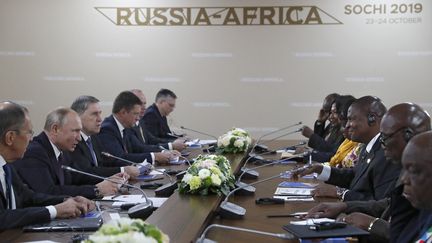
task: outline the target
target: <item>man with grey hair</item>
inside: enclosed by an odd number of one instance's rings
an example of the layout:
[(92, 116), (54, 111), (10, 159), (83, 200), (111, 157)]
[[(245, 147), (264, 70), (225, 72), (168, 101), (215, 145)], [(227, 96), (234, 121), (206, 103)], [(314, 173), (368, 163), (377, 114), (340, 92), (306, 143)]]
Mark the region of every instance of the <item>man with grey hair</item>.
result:
[(51, 219), (76, 217), (89, 211), (95, 209), (92, 202), (82, 197), (69, 198), (66, 201), (64, 196), (52, 196), (40, 193), (36, 193), (29, 189), (21, 180), (11, 165), (16, 160), (22, 157), (28, 145), (33, 133), (32, 129), (32, 125), (26, 109), (20, 105), (10, 102), (0, 102), (0, 109), (0, 180), (1, 184), (0, 191), (0, 231), (13, 228), (17, 228), (32, 224), (49, 222)]
[[(74, 151), (70, 153), (74, 167), (75, 168), (91, 173), (106, 177), (121, 172), (125, 172), (133, 178), (139, 176), (139, 170), (136, 166), (127, 165), (123, 167), (119, 167), (118, 164), (122, 164), (118, 161), (112, 161), (100, 154), (105, 151), (97, 136), (93, 136), (100, 132), (102, 120), (102, 111), (98, 99), (92, 96), (83, 95), (78, 97), (71, 105), (71, 109), (77, 112), (81, 120), (82, 126), (81, 135), (81, 139), (78, 143)], [(91, 180), (97, 183), (100, 179)]]
[[(185, 139), (179, 138), (176, 139), (172, 142), (167, 142), (156, 137), (150, 132), (152, 131), (147, 131), (143, 123), (141, 124), (139, 120), (132, 129), (135, 133), (139, 140), (145, 144), (151, 144), (158, 145), (170, 150), (174, 150), (181, 151), (186, 148)], [(131, 92), (137, 96), (141, 101), (142, 103), (139, 118), (142, 119), (145, 113), (146, 109), (147, 101), (146, 103), (146, 98), (142, 90), (138, 89), (132, 89)]]
[[(71, 165), (68, 151), (73, 152), (81, 138), (81, 121), (77, 113), (69, 108), (58, 108), (48, 114), (45, 122), (44, 131), (34, 138), (29, 145), (22, 159), (14, 163), (15, 168), (23, 181), (34, 191), (58, 195), (64, 195), (75, 196), (80, 195), (89, 198), (94, 198), (102, 196), (115, 194), (118, 190), (117, 184), (109, 181), (104, 181), (94, 185), (88, 185), (87, 181), (84, 177), (77, 174), (72, 175), (71, 173), (62, 169), (61, 165)], [(121, 181), (123, 174), (119, 174), (112, 177), (113, 180)]]

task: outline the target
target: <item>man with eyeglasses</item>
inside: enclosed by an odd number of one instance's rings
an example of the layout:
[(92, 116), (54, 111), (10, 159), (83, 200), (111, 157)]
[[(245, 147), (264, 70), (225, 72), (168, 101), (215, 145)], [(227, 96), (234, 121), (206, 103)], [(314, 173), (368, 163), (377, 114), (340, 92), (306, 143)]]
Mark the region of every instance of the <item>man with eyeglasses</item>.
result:
[(347, 123), (347, 127), (353, 141), (365, 144), (366, 146), (360, 153), (359, 159), (355, 167), (351, 168), (333, 168), (327, 165), (317, 164), (294, 171), (294, 177), (314, 173), (318, 173), (318, 179), (339, 187), (348, 189), (337, 192), (342, 201), (367, 200), (379, 200), (387, 196), (388, 189), (392, 187), (398, 176), (400, 171), (400, 164), (399, 166), (385, 160), (383, 151), (380, 144), (380, 125), (381, 119), (387, 109), (378, 98), (370, 96), (364, 96), (353, 102), (348, 110)]
[(28, 188), (21, 180), (12, 166), (10, 165), (22, 157), (28, 145), (33, 133), (32, 126), (27, 109), (17, 104), (10, 102), (0, 102), (0, 132), (1, 136), (0, 149), (0, 231), (13, 228), (18, 228), (27, 225), (45, 223), (55, 218), (65, 218), (76, 217), (89, 211), (94, 209), (94, 204), (90, 201), (82, 197), (67, 198), (64, 196), (52, 196), (40, 193), (36, 193)]
[[(401, 233), (406, 231), (406, 226), (416, 221), (416, 217), (418, 213), (402, 195), (403, 187), (402, 182), (399, 178), (391, 190), (390, 196), (378, 201), (359, 201), (328, 203), (322, 203), (309, 210), (307, 217), (328, 217), (333, 218), (342, 213), (350, 214), (342, 219), (346, 222), (369, 231), (371, 235), (367, 242), (407, 242), (405, 238), (411, 234)], [(416, 104), (408, 103), (404, 103), (392, 106), (384, 116), (381, 123), (381, 145), (383, 146), (385, 158), (395, 164), (401, 164), (402, 152), (408, 142), (414, 135), (431, 130), (431, 120), (429, 114)], [(391, 223), (387, 222), (391, 219)]]
[[(119, 157), (139, 163), (146, 161), (153, 164), (168, 164), (170, 160), (179, 155), (179, 151), (161, 151), (156, 145), (156, 149), (152, 146), (147, 146), (141, 143), (131, 130), (131, 129), (136, 123), (138, 121), (142, 103), (138, 97), (130, 91), (123, 91), (114, 100), (112, 111), (112, 115), (104, 119), (102, 123), (100, 133), (97, 135), (103, 146), (106, 152)], [(118, 162), (118, 166), (125, 166), (130, 164)]]
[(177, 97), (174, 92), (168, 89), (162, 89), (156, 94), (155, 103), (147, 108), (144, 115), (140, 121), (140, 124), (145, 128), (146, 132), (150, 133), (154, 137), (155, 137), (159, 140), (158, 143), (164, 143), (171, 142), (177, 139), (179, 136), (173, 134), (168, 126), (167, 117), (174, 109), (175, 107)]

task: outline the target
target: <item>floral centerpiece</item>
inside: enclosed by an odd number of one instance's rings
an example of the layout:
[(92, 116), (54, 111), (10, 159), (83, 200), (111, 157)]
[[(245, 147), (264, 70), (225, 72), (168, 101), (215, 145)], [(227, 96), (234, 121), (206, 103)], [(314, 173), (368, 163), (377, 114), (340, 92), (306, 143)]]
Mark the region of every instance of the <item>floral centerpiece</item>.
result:
[(235, 153), (244, 152), (248, 147), (251, 143), (251, 138), (248, 132), (240, 128), (233, 128), (225, 134), (219, 137), (217, 143), (218, 149), (220, 152), (229, 153)]
[(84, 242), (89, 243), (125, 243), (123, 242), (132, 243), (165, 243), (169, 242), (169, 237), (161, 231), (155, 226), (147, 223), (140, 219), (120, 218), (121, 219), (113, 220), (103, 225), (100, 229), (93, 234), (88, 237), (90, 238)]
[(230, 164), (227, 158), (221, 155), (199, 155), (196, 159), (193, 165), (189, 167), (181, 182), (180, 181), (179, 189), (180, 193), (185, 193), (207, 195), (210, 193), (214, 193), (220, 195), (222, 194), (227, 195), (232, 187), (233, 189), (235, 179), (232, 173)]

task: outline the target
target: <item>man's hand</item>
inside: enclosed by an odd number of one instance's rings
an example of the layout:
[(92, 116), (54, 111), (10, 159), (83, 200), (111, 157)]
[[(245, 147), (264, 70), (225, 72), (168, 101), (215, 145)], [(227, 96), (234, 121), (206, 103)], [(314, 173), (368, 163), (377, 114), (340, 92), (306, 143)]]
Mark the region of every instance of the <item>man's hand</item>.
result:
[(174, 150), (180, 151), (184, 150), (187, 146), (184, 139), (176, 139), (176, 140), (172, 142), (172, 146)]
[(171, 157), (171, 153), (168, 151), (164, 151), (162, 152), (154, 153), (155, 157), (155, 161), (158, 162), (159, 165), (165, 165), (169, 164), (170, 159)]
[(86, 208), (83, 207), (83, 205), (77, 202), (72, 198), (68, 198), (67, 200), (61, 203), (54, 206), (56, 209), (57, 213), (56, 218), (74, 218), (86, 213)]
[(91, 211), (95, 209), (95, 203), (92, 201), (84, 197), (80, 196), (76, 196), (72, 198), (73, 200), (83, 206), (81, 207), (84, 208), (85, 208), (87, 213), (88, 212)]
[(139, 168), (135, 166), (125, 166), (124, 168), (124, 172), (128, 174), (131, 178), (135, 178), (139, 176), (140, 172)]
[(314, 132), (312, 129), (307, 126), (303, 126), (302, 131), (302, 135), (308, 138), (310, 138)]
[(325, 218), (323, 217), (331, 218), (335, 218), (347, 208), (347, 204), (343, 202), (330, 202), (328, 203), (321, 203), (309, 210), (307, 215), (304, 216), (304, 218)]
[(364, 230), (367, 230), (372, 221), (376, 218), (365, 214), (355, 212), (357, 213), (352, 213), (342, 219), (342, 221), (343, 221), (351, 225), (355, 226)]
[(320, 164), (314, 164), (311, 166), (306, 166), (295, 169), (291, 171), (292, 178), (296, 180), (298, 178), (309, 174), (316, 173), (320, 174), (322, 172), (323, 168), (324, 167)]
[[(113, 195), (118, 192), (118, 190), (121, 185), (124, 181), (122, 178), (116, 178), (116, 182), (117, 180), (119, 184), (114, 183), (110, 181), (105, 180), (97, 184), (96, 183), (96, 187), (98, 188), (100, 194), (104, 196), (111, 195)], [(111, 179), (114, 177), (110, 177)]]
[(320, 185), (322, 186), (319, 186), (311, 192), (312, 196), (317, 197), (327, 197), (338, 198), (337, 189), (335, 186), (325, 185), (326, 186)]

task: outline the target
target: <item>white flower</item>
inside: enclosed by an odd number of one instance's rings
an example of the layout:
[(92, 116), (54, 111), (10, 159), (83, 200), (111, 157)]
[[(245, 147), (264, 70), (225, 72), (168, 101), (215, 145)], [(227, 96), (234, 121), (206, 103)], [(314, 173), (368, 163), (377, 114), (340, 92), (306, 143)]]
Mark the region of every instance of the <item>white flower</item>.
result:
[(186, 183), (190, 183), (189, 182), (192, 178), (193, 177), (192, 174), (188, 173), (186, 173), (183, 178), (182, 181)]
[(216, 161), (211, 159), (207, 159), (203, 161), (200, 164), (200, 166), (204, 168), (208, 168), (212, 167), (216, 165)]
[(222, 145), (226, 147), (229, 146), (231, 138), (231, 136), (229, 135), (225, 136), (222, 138)]
[(138, 243), (155, 243), (157, 242), (154, 238), (145, 236), (143, 233), (139, 232), (127, 232), (122, 234), (114, 235), (92, 235), (88, 238), (93, 242), (98, 243), (114, 243), (119, 242)]
[(243, 139), (239, 138), (234, 142), (234, 146), (238, 148), (242, 148), (244, 146), (244, 142)]
[(211, 173), (210, 170), (206, 169), (201, 169), (198, 174), (198, 176), (202, 179), (204, 179), (210, 176)]
[(252, 144), (251, 143), (251, 139), (248, 135), (246, 138), (246, 140), (248, 145)]
[(213, 185), (220, 186), (221, 182), (221, 180), (218, 175), (214, 174), (211, 175), (211, 180)]

